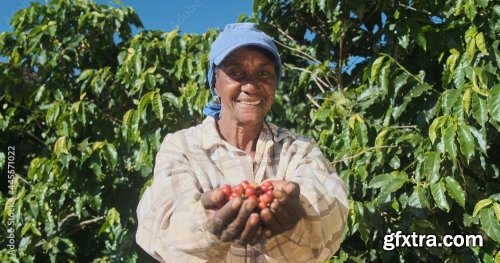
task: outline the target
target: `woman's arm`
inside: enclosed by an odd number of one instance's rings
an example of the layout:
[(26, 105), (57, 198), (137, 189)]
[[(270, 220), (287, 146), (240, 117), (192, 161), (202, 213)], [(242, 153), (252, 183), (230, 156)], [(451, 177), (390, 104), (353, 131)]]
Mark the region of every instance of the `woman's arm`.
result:
[(229, 248), (229, 243), (220, 241), (217, 237), (206, 230), (208, 219), (206, 211), (201, 201), (202, 191), (195, 174), (194, 174), (184, 153), (186, 149), (183, 149), (180, 136), (167, 135), (156, 157), (153, 183), (145, 192), (141, 199), (137, 210), (138, 220), (138, 228), (136, 236), (137, 242), (146, 252), (161, 262), (208, 262), (219, 261), (224, 259)]
[[(293, 228), (266, 240), (264, 246), (264, 252), (271, 258), (283, 262), (321, 262), (329, 258), (338, 250), (342, 238), (348, 212), (347, 194), (342, 182), (328, 161), (314, 143), (303, 143), (291, 158), (284, 180), (295, 182), (300, 189), (300, 203), (303, 209), (303, 215)], [(280, 222), (280, 217), (275, 219)]]

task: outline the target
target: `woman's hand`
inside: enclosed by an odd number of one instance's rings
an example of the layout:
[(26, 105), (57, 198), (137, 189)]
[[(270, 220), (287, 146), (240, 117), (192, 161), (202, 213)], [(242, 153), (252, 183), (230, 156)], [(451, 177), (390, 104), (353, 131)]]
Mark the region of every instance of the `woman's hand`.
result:
[(300, 192), (300, 188), (298, 184), (294, 182), (278, 181), (274, 181), (273, 184), (275, 191), (273, 192), (275, 199), (268, 208), (263, 209), (260, 213), (260, 217), (267, 229), (264, 231), (265, 237), (268, 238), (286, 231), (292, 229), (303, 216), (304, 212), (299, 199)]
[(201, 202), (204, 207), (208, 217), (208, 223), (207, 227), (209, 231), (220, 239), (220, 240), (225, 242), (236, 241), (239, 245), (254, 244), (260, 241), (263, 235), (263, 229), (259, 215), (253, 211), (257, 206), (257, 202), (253, 200), (249, 199), (243, 201), (241, 198), (236, 198), (226, 203), (227, 198), (219, 187), (203, 194), (201, 198)]

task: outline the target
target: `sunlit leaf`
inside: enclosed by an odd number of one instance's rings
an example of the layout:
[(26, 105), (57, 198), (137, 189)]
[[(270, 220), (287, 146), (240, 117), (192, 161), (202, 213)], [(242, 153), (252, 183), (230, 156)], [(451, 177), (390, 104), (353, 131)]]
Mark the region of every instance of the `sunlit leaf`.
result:
[(477, 143), (478, 141), (479, 149), (480, 149), (482, 153), (486, 154), (487, 150), (487, 146), (486, 137), (485, 133), (482, 132), (477, 130), (476, 128), (469, 126), (471, 133), (476, 139)]
[(457, 154), (457, 147), (455, 137), (456, 139), (456, 133), (457, 127), (453, 124), (455, 123), (450, 123), (444, 130), (442, 135), (443, 137), (444, 147), (446, 151), (450, 156), (451, 158), (455, 159)]
[(496, 217), (494, 214), (493, 209), (482, 209), (479, 214), (481, 221), (481, 228), (485, 231), (487, 235), (497, 242), (500, 242), (500, 222)]
[(445, 195), (446, 189), (444, 184), (441, 180), (437, 182), (433, 183), (430, 184), (431, 193), (437, 205), (440, 209), (448, 212), (450, 208)]
[(476, 203), (475, 207), (474, 208), (472, 216), (474, 216), (475, 217), (478, 213), (479, 211), (488, 206), (492, 204), (494, 202), (490, 199), (483, 199)]
[(482, 99), (478, 94), (474, 93), (472, 96), (472, 111), (474, 119), (482, 126), (484, 126), (488, 119), (488, 113), (487, 104), (486, 100)]
[(484, 38), (484, 36), (483, 32), (479, 32), (475, 37), (475, 41), (478, 49), (485, 55), (489, 55), (489, 53), (488, 53)]
[(429, 138), (433, 144), (437, 137), (437, 129), (440, 129), (443, 124), (444, 124), (448, 117), (446, 116), (441, 116), (434, 119), (434, 120), (429, 127)]
[(449, 176), (445, 177), (445, 183), (448, 194), (462, 207), (465, 207), (465, 193), (463, 189), (460, 185), (453, 177)]
[(436, 183), (440, 178), (440, 174), (439, 170), (440, 170), (441, 157), (439, 153), (437, 152), (430, 152), (426, 154), (425, 161), (423, 167), (423, 174), (431, 184)]
[(457, 132), (459, 145), (460, 145), (460, 150), (461, 152), (465, 157), (468, 162), (473, 155), (474, 157), (474, 140), (470, 131), (469, 126), (463, 123), (459, 123)]
[(379, 56), (373, 63), (371, 69), (370, 82), (374, 83), (378, 75), (380, 69), (382, 65), (385, 58), (385, 56)]
[(157, 92), (153, 94), (153, 109), (157, 117), (161, 120), (163, 120), (163, 111), (164, 109), (161, 97), (161, 95)]
[(469, 89), (465, 89), (462, 99), (462, 106), (464, 110), (464, 111), (468, 116), (469, 114), (470, 107), (471, 101), (471, 90)]
[(488, 110), (491, 117), (493, 119), (498, 122), (500, 122), (500, 84), (496, 84), (491, 90), (488, 99), (487, 104), (488, 102)]
[(499, 222), (500, 222), (500, 204), (495, 202), (493, 204), (493, 209), (496, 217)]

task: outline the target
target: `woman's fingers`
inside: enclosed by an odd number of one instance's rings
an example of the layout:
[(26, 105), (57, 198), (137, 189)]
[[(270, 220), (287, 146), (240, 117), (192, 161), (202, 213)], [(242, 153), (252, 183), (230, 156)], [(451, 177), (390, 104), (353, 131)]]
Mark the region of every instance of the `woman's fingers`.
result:
[(269, 229), (264, 232), (265, 236), (268, 237), (281, 233), (294, 227), (299, 220), (303, 217), (303, 209), (299, 199), (300, 191), (298, 184), (291, 182), (287, 182), (282, 188), (274, 191), (275, 200), (271, 204), (269, 209), (264, 209), (261, 213), (261, 217), (263, 222)]
[(290, 221), (290, 216), (286, 209), (284, 207), (279, 201), (275, 200), (271, 203), (270, 208), (279, 224), (283, 226), (288, 224), (289, 219)]
[(227, 198), (221, 190), (220, 188), (216, 188), (202, 194), (201, 198), (201, 202), (204, 208), (207, 209), (216, 209), (222, 206), (226, 203), (227, 199)]
[(282, 226), (278, 221), (273, 213), (269, 208), (265, 208), (260, 212), (260, 216), (262, 221), (269, 229), (265, 231), (264, 235), (267, 237), (278, 234), (282, 232), (283, 232), (282, 227)]
[(251, 213), (241, 234), (240, 237), (237, 242), (239, 245), (243, 245), (250, 244), (252, 245), (256, 243), (261, 235), (262, 229), (260, 222), (260, 218), (258, 214), (254, 212), (255, 213)]
[(242, 204), (241, 198), (235, 198), (223, 206), (210, 216), (208, 220), (208, 230), (215, 235), (220, 237), (224, 230), (233, 220), (237, 216), (239, 211)]
[(257, 205), (257, 202), (251, 199), (246, 199), (243, 203), (239, 211), (238, 215), (223, 231), (221, 237), (221, 241), (231, 241), (238, 238), (244, 229), (250, 216)]

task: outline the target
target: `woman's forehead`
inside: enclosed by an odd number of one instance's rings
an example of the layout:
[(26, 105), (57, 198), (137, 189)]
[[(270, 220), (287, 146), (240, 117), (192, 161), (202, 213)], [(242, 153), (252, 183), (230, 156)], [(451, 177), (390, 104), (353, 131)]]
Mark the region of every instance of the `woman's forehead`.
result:
[(225, 66), (234, 64), (238, 62), (237, 60), (244, 58), (246, 58), (241, 56), (247, 55), (251, 55), (247, 53), (249, 52), (256, 52), (263, 56), (263, 57), (267, 60), (260, 64), (269, 64), (273, 65), (275, 64), (274, 57), (269, 51), (263, 48), (256, 46), (245, 46), (237, 49), (230, 53), (221, 63), (221, 65), (225, 65)]

